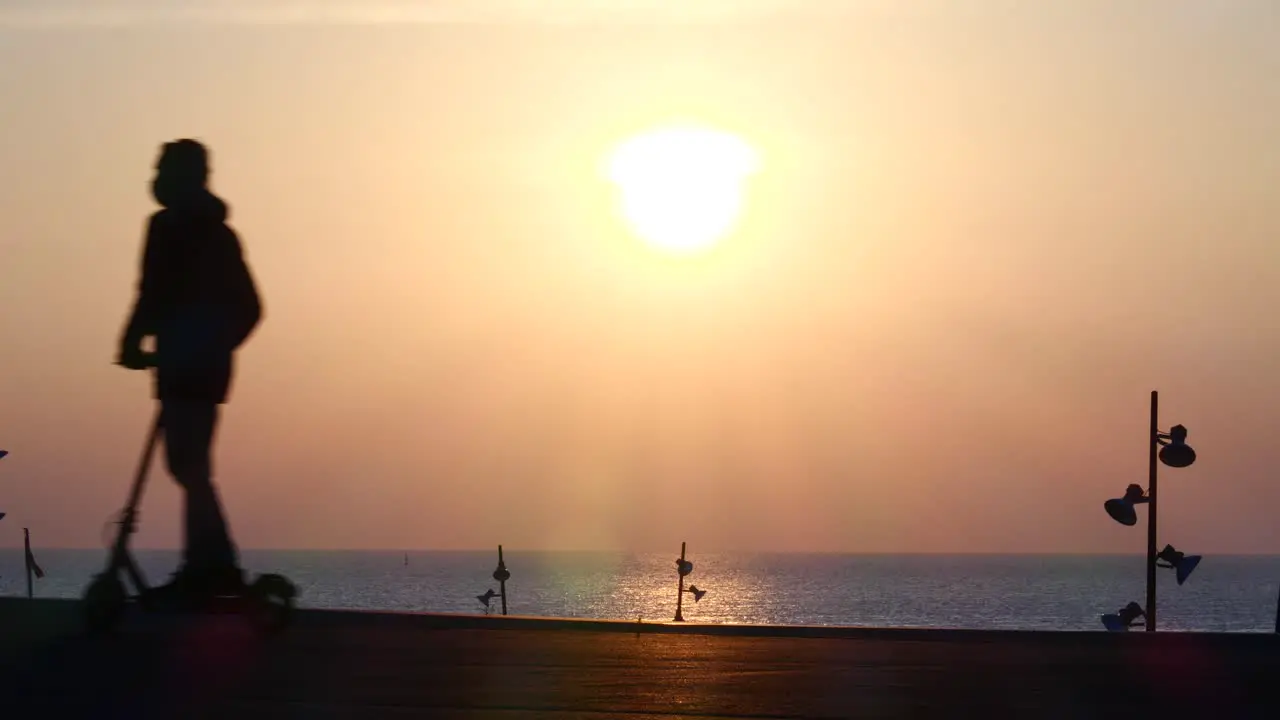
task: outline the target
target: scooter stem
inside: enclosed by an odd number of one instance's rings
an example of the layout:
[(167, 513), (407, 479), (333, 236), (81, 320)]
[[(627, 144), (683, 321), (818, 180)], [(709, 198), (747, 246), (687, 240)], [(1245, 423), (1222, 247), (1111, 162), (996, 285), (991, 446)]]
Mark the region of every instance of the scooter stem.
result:
[[(157, 409), (147, 441), (144, 447), (143, 452), (124, 513), (125, 518), (131, 522), (136, 515), (137, 509), (149, 470), (155, 447), (162, 431), (162, 411)], [(132, 533), (134, 528), (130, 527), (128, 532)]]
[(122, 513), (119, 530), (109, 558), (107, 573), (113, 574), (120, 569), (124, 570), (140, 594), (146, 591), (147, 585), (140, 569), (129, 554), (128, 547), (130, 537), (136, 530), (137, 511), (154, 451), (162, 430), (162, 412), (158, 407), (131, 490), (127, 505)]

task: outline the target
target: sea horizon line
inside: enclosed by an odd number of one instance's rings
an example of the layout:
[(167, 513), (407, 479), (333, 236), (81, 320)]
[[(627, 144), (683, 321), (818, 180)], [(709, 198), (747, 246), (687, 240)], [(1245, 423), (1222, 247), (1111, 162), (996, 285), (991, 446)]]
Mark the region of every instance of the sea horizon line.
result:
[[(1145, 557), (1145, 552), (1033, 551), (873, 551), (839, 550), (691, 549), (689, 553), (690, 557), (701, 555), (855, 556), (870, 557)], [(494, 553), (496, 546), (462, 548), (402, 547), (372, 548), (330, 547), (239, 547), (240, 552), (388, 554), (423, 553), (442, 554), (460, 554)], [(520, 555), (545, 554), (648, 555), (653, 554), (672, 554), (671, 549), (581, 548), (533, 548), (503, 545), (503, 553)], [(1200, 551), (1202, 555), (1250, 557), (1279, 557), (1280, 552), (1219, 551)], [(32, 545), (43, 551), (96, 551), (107, 552), (107, 548), (84, 546)], [(180, 552), (181, 548), (174, 546), (135, 546), (133, 550), (145, 552)], [(0, 545), (0, 550), (22, 551), (23, 547), (19, 545)]]

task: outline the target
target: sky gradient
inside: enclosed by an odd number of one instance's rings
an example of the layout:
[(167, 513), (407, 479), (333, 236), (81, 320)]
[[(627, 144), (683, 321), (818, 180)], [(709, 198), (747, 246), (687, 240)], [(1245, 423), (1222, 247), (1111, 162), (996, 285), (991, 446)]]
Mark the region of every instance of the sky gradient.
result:
[[(214, 465), (237, 542), (252, 548), (383, 548), (666, 549), (882, 552), (1142, 552), (1145, 532), (1109, 521), (1101, 502), (1146, 479), (1147, 393), (1161, 390), (1163, 425), (1186, 424), (1199, 463), (1161, 476), (1161, 540), (1191, 552), (1280, 552), (1280, 486), (1274, 479), (1280, 291), (1280, 6), (1271, 1), (739, 3), (695, 18), (662, 3), (533, 2), (190, 3), (0, 1), (0, 448), (0, 546), (20, 545), (25, 525), (40, 546), (97, 547), (102, 524), (122, 505), (152, 409), (147, 377), (111, 366), (133, 294), (153, 163), (161, 142), (190, 135), (211, 146), (214, 190), (227, 201), (264, 297), (265, 321), (241, 354)], [(706, 258), (664, 259), (626, 234), (599, 165), (614, 144), (672, 118), (696, 121), (743, 136), (762, 156), (739, 231)], [(178, 490), (157, 471), (143, 507), (139, 545), (169, 547), (179, 540)]]

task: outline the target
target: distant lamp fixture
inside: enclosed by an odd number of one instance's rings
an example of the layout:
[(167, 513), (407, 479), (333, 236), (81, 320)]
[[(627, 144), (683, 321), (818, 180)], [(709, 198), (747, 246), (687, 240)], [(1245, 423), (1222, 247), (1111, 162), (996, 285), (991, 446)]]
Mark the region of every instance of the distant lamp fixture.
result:
[(1168, 433), (1158, 433), (1157, 441), (1162, 447), (1159, 452), (1159, 458), (1165, 465), (1175, 468), (1183, 468), (1188, 467), (1196, 461), (1196, 453), (1190, 446), (1186, 444), (1187, 430), (1183, 425), (1174, 425)]
[(0, 450), (0, 458), (7, 456), (8, 452), (9, 451), (4, 450)]
[(686, 558), (686, 549), (687, 543), (682, 542), (680, 557), (675, 560), (678, 576), (678, 588), (676, 613), (674, 618), (674, 622), (683, 622), (683, 597), (686, 593), (693, 594), (695, 604), (708, 592), (691, 585), (686, 589), (684, 584), (685, 578), (693, 572), (694, 566), (692, 562)]
[(1198, 565), (1203, 557), (1198, 555), (1186, 555), (1168, 544), (1157, 554), (1157, 558), (1165, 564), (1156, 563), (1158, 567), (1166, 569), (1173, 569), (1175, 573), (1177, 584), (1182, 585)]
[(1105, 614), (1101, 616), (1102, 625), (1110, 632), (1127, 632), (1129, 628), (1140, 625), (1138, 619), (1146, 617), (1142, 607), (1135, 602), (1130, 602), (1127, 606), (1112, 614)]
[(1132, 484), (1127, 487), (1124, 497), (1107, 500), (1104, 504), (1104, 509), (1112, 519), (1125, 526), (1132, 526), (1136, 524), (1138, 518), (1134, 505), (1148, 503), (1149, 499), (1142, 487), (1136, 484)]
[(507, 592), (505, 586), (506, 581), (510, 579), (511, 575), (505, 564), (503, 554), (503, 547), (498, 545), (498, 564), (492, 575), (493, 579), (499, 583), (500, 591), (496, 592), (491, 588), (481, 595), (475, 596), (485, 607), (487, 615), (490, 608), (490, 601), (495, 598), (502, 599), (501, 608), (503, 616), (507, 615)]

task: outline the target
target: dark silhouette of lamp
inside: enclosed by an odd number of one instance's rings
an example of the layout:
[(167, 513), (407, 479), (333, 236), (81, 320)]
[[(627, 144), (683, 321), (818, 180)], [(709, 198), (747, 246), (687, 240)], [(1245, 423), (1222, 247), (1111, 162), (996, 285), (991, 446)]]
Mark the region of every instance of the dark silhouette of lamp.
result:
[(692, 594), (694, 598), (695, 603), (699, 601), (705, 595), (707, 591), (698, 589), (696, 586), (690, 585), (689, 588), (685, 589), (685, 592)]
[(1136, 484), (1132, 484), (1127, 487), (1123, 497), (1107, 500), (1104, 504), (1104, 509), (1114, 520), (1123, 525), (1132, 526), (1137, 523), (1137, 515), (1135, 505), (1148, 503), (1149, 499), (1142, 488)]
[(1161, 567), (1174, 569), (1180, 586), (1201, 561), (1201, 556), (1185, 556), (1166, 545), (1165, 551), (1157, 552), (1158, 488), (1158, 470), (1160, 463), (1172, 468), (1187, 468), (1196, 461), (1196, 453), (1187, 443), (1187, 427), (1175, 424), (1167, 433), (1159, 431), (1158, 410), (1158, 391), (1152, 391), (1150, 397), (1150, 418), (1148, 438), (1148, 483), (1145, 493), (1140, 486), (1130, 484), (1123, 497), (1105, 501), (1104, 508), (1109, 516), (1123, 525), (1132, 526), (1137, 523), (1136, 504), (1147, 504), (1146, 603), (1143, 612), (1147, 632), (1156, 631), (1157, 557), (1166, 561)]
[(1101, 622), (1107, 630), (1113, 632), (1127, 632), (1129, 628), (1138, 625), (1138, 619), (1146, 616), (1141, 607), (1135, 602), (1131, 602), (1115, 613), (1101, 615)]
[(504, 562), (502, 545), (498, 545), (498, 552), (499, 557), (497, 567), (492, 574), (493, 579), (499, 583), (500, 591), (495, 593), (492, 588), (488, 589), (484, 594), (475, 597), (485, 606), (487, 611), (490, 606), (490, 601), (496, 597), (502, 599), (501, 608), (503, 616), (507, 615), (507, 595), (505, 586), (505, 582), (509, 579), (511, 575)]
[(1182, 585), (1198, 565), (1203, 557), (1198, 555), (1188, 555), (1176, 550), (1172, 545), (1166, 545), (1156, 557), (1165, 563), (1157, 566), (1166, 569), (1173, 569), (1175, 573), (1177, 584)]
[(9, 451), (4, 450), (0, 450), (0, 458), (7, 456), (8, 452)]
[(1188, 467), (1194, 463), (1196, 458), (1196, 453), (1190, 446), (1186, 444), (1187, 430), (1183, 425), (1176, 425), (1171, 428), (1169, 433), (1157, 433), (1157, 442), (1162, 446), (1158, 453), (1160, 461), (1171, 468), (1183, 468)]

